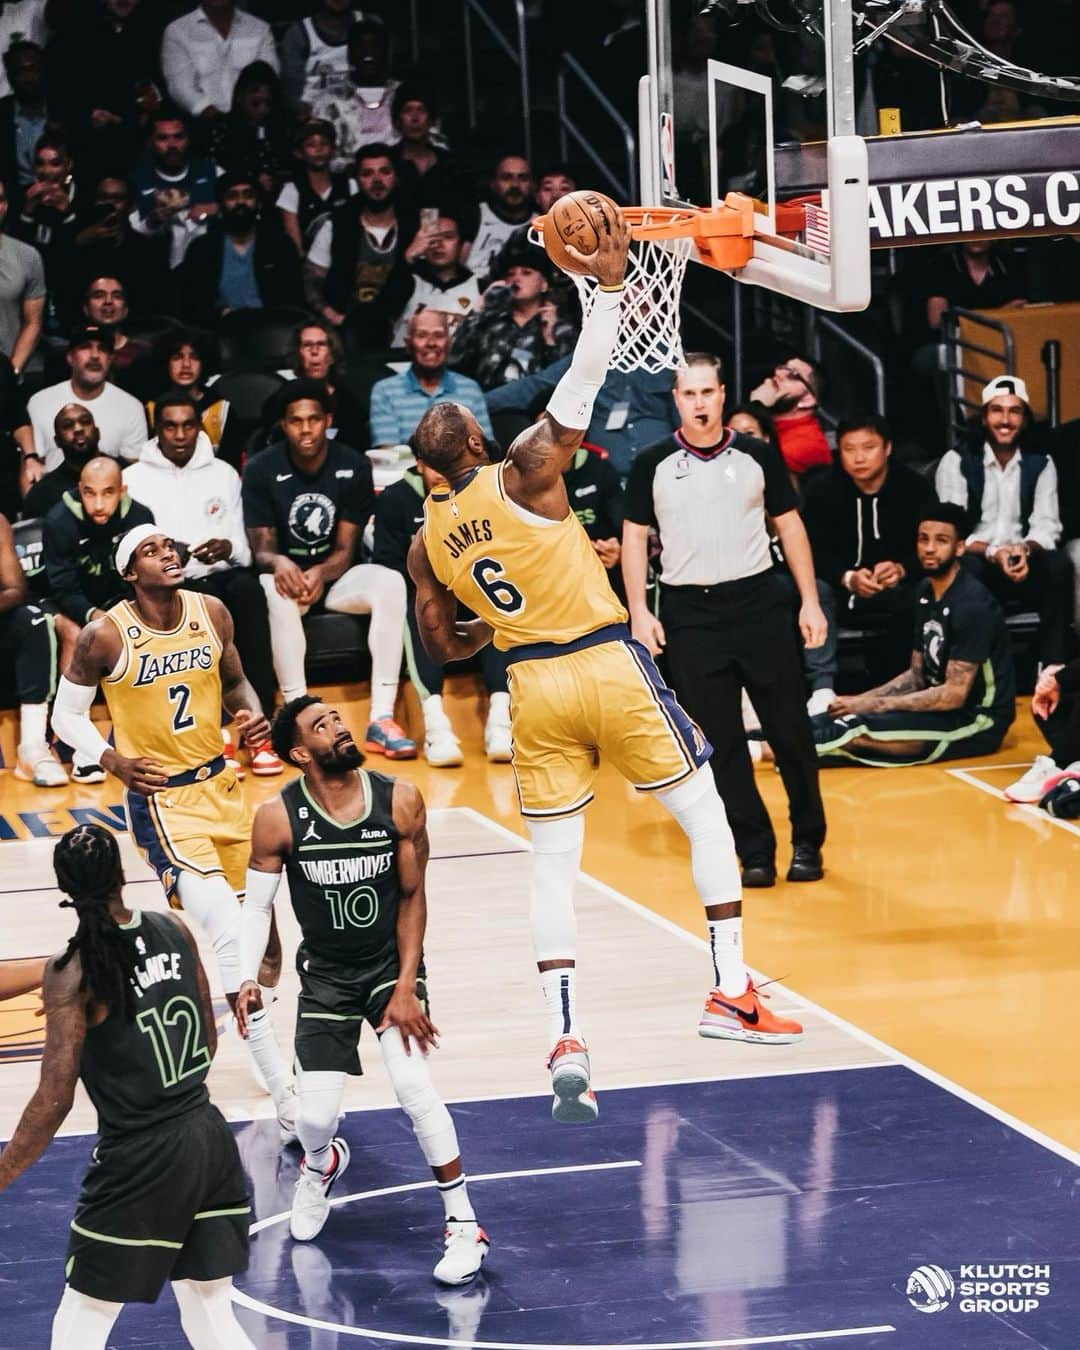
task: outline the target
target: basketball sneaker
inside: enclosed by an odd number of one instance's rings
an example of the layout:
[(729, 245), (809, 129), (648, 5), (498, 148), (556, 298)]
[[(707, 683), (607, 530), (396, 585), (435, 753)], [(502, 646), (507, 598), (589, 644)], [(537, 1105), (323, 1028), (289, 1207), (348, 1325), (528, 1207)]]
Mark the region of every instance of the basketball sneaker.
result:
[(489, 715), (485, 727), (484, 741), (485, 755), (491, 763), (507, 763), (512, 761), (512, 736), (510, 723)]
[(548, 1059), (547, 1066), (550, 1070), (553, 1091), (552, 1118), (560, 1123), (591, 1123), (598, 1118), (598, 1104), (595, 1094), (590, 1087), (590, 1063), (585, 1045), (576, 1038), (565, 1036), (556, 1043)]
[(442, 1284), (453, 1286), (470, 1283), (480, 1271), (490, 1247), (490, 1241), (486, 1233), (476, 1220), (460, 1221), (451, 1218), (447, 1220), (444, 1237), (444, 1254), (433, 1270), (433, 1277)]
[(335, 1137), (331, 1142), (333, 1162), (324, 1174), (308, 1169), (305, 1161), (301, 1164), (300, 1175), (295, 1187), (290, 1219), (291, 1236), (298, 1241), (312, 1241), (322, 1230), (330, 1211), (329, 1195), (333, 1186), (347, 1167), (350, 1159), (350, 1150), (343, 1138)]
[(1011, 802), (1026, 804), (1038, 803), (1065, 774), (1050, 756), (1040, 755), (1034, 761), (1028, 770), (1017, 780), (1003, 790), (1004, 797)]
[(63, 766), (53, 755), (45, 744), (37, 747), (18, 746), (17, 762), (13, 771), (15, 778), (41, 788), (66, 787), (69, 783), (68, 775)]
[(81, 763), (77, 761), (73, 763), (70, 773), (71, 782), (76, 784), (93, 785), (104, 782), (106, 777), (105, 771), (100, 765), (91, 763)]
[(245, 770), (238, 759), (236, 746), (227, 732), (223, 730), (223, 754), (227, 767), (233, 771), (239, 781), (245, 778)]
[(460, 743), (447, 722), (444, 726), (434, 722), (426, 731), (423, 750), (425, 759), (434, 767), (457, 767), (463, 763), (464, 757)]
[(283, 772), (283, 764), (273, 751), (270, 744), (266, 742), (256, 747), (252, 747), (250, 753), (250, 767), (254, 776), (259, 777), (277, 776)]
[(715, 988), (710, 991), (698, 1025), (699, 1035), (706, 1038), (727, 1039), (749, 1042), (781, 1044), (794, 1042), (802, 1039), (803, 1027), (797, 1021), (778, 1017), (766, 1008), (762, 1000), (770, 997), (748, 980), (746, 992), (736, 998)]
[(367, 729), (363, 749), (370, 753), (379, 753), (392, 760), (414, 759), (417, 755), (416, 743), (405, 735), (404, 731), (390, 716), (371, 721)]

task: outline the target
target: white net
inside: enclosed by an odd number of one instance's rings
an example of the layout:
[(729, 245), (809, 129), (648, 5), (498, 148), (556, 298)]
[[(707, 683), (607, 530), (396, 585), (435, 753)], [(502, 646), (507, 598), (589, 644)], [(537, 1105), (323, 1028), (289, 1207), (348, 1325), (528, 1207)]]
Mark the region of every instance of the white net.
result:
[[(610, 364), (612, 368), (625, 372), (643, 370), (654, 373), (676, 368), (684, 363), (680, 331), (680, 297), (687, 264), (696, 247), (691, 237), (668, 240), (632, 240), (628, 254), (618, 336)], [(578, 292), (584, 321), (590, 316), (599, 284), (594, 277), (568, 273)], [(530, 231), (532, 241), (542, 246), (542, 240), (536, 231)]]
[[(625, 372), (643, 370), (654, 373), (676, 368), (684, 363), (680, 329), (680, 299), (687, 262), (696, 249), (691, 237), (671, 240), (635, 240), (630, 243), (617, 339), (610, 363), (612, 368)], [(589, 317), (599, 285), (593, 277), (570, 274), (579, 294), (584, 320)]]

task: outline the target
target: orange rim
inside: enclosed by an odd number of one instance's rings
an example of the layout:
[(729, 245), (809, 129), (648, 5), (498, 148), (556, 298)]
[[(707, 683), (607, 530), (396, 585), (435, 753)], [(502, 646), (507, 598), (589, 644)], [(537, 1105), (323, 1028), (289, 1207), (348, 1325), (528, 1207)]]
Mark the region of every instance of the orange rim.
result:
[[(691, 239), (695, 244), (698, 261), (723, 270), (733, 270), (744, 266), (752, 257), (754, 234), (754, 201), (743, 194), (730, 193), (722, 205), (710, 208), (629, 206), (621, 208), (630, 228), (631, 237), (636, 241)], [(547, 216), (539, 216), (533, 222), (534, 228), (542, 235)]]

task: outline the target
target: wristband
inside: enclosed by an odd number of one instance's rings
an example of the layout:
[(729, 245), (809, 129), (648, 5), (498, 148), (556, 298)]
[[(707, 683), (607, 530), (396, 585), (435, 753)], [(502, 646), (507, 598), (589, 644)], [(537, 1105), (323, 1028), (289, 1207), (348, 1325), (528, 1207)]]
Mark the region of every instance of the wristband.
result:
[(607, 293), (613, 293), (622, 292), (624, 289), (624, 282), (613, 285), (606, 285), (598, 282), (598, 290)]

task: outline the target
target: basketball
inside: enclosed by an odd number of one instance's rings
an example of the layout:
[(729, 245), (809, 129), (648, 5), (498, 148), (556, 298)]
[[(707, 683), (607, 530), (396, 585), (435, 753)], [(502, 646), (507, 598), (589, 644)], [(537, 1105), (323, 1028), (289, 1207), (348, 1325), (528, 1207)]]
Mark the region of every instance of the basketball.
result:
[(552, 261), (562, 270), (571, 273), (586, 274), (586, 269), (566, 250), (566, 245), (571, 245), (584, 255), (595, 254), (602, 233), (611, 231), (613, 224), (620, 218), (620, 209), (612, 199), (595, 190), (579, 190), (564, 195), (555, 202), (544, 217), (543, 236), (545, 248)]

